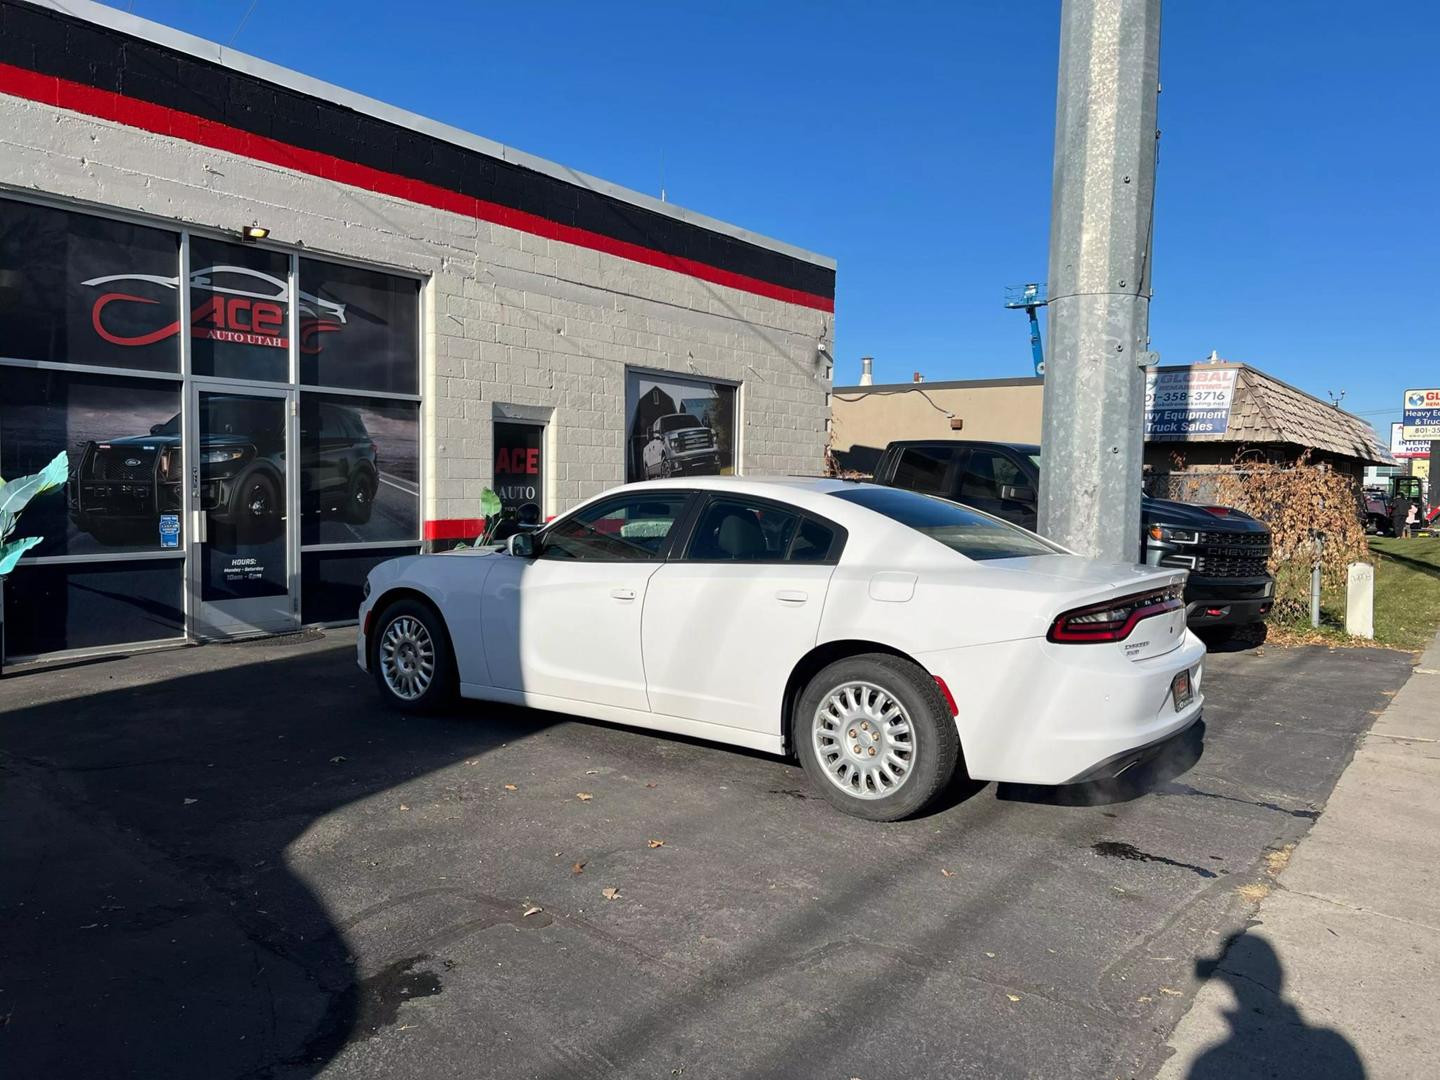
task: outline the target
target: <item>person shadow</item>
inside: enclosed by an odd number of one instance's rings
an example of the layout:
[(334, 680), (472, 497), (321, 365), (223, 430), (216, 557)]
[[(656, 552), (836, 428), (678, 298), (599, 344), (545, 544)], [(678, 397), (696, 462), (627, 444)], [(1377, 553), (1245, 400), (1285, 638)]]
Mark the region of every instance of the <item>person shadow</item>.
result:
[(1186, 1074), (1187, 1080), (1301, 1080), (1364, 1080), (1367, 1074), (1357, 1050), (1343, 1034), (1331, 1028), (1312, 1026), (1284, 995), (1284, 966), (1270, 942), (1248, 930), (1232, 935), (1216, 958), (1196, 960), (1195, 971), (1200, 978), (1222, 980), (1234, 995), (1236, 1007), (1223, 1014), (1231, 1029), (1228, 1037), (1199, 1056)]

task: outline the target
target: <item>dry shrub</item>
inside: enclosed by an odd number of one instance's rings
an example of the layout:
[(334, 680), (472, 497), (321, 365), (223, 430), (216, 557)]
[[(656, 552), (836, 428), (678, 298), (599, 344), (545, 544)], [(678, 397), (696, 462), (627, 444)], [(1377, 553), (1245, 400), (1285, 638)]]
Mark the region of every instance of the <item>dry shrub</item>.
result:
[(1332, 590), (1346, 587), (1348, 566), (1355, 562), (1369, 562), (1369, 548), (1358, 512), (1355, 490), (1350, 479), (1326, 466), (1308, 463), (1308, 453), (1292, 466), (1249, 462), (1215, 476), (1218, 504), (1234, 507), (1266, 523), (1272, 533), (1273, 546), (1269, 566), (1276, 579), (1275, 614), (1279, 621), (1296, 620), (1309, 614), (1310, 580), (1314, 557), (1313, 529), (1323, 532), (1322, 585)]

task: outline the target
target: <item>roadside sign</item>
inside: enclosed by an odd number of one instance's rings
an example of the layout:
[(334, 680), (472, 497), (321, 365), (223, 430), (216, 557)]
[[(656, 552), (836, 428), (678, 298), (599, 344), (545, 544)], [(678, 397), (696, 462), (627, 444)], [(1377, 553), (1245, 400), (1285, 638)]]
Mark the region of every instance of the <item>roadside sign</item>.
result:
[(1211, 368), (1201, 365), (1196, 367), (1146, 372), (1145, 438), (1156, 441), (1181, 440), (1193, 435), (1224, 434), (1227, 430), (1238, 370), (1234, 368)]
[(1392, 422), (1391, 427), (1390, 450), (1391, 455), (1397, 458), (1429, 458), (1431, 451), (1431, 443), (1427, 440), (1406, 439), (1403, 435), (1403, 424), (1399, 422)]
[(179, 514), (162, 514), (159, 519), (159, 533), (160, 545), (162, 549), (178, 549), (180, 536)]
[(1440, 389), (1407, 389), (1404, 393), (1403, 424), (1402, 435), (1404, 439), (1426, 441), (1440, 438)]

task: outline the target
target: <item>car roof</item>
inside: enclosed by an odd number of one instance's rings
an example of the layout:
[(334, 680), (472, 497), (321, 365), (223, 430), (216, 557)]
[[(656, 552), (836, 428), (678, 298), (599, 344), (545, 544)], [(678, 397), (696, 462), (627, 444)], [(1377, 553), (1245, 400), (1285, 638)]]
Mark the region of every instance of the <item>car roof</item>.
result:
[(1037, 444), (989, 440), (976, 440), (936, 438), (931, 439), (897, 440), (888, 443), (887, 449), (895, 448), (900, 449), (914, 447), (947, 446), (957, 446), (1007, 449), (1028, 455), (1039, 454), (1042, 448)]

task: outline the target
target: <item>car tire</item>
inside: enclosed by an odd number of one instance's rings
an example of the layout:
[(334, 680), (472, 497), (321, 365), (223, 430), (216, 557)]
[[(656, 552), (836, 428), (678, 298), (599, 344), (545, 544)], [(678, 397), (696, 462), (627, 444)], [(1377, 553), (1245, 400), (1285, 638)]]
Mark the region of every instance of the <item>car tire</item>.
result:
[(375, 476), (367, 472), (359, 472), (351, 479), (343, 512), (344, 520), (352, 524), (367, 524), (372, 516), (374, 499), (377, 489)]
[(828, 665), (812, 678), (798, 700), (792, 726), (794, 745), (810, 783), (832, 804), (845, 813), (872, 821), (897, 821), (921, 812), (949, 785), (960, 763), (960, 743), (953, 716), (933, 677), (914, 663), (891, 654), (871, 653), (844, 658)]
[(428, 604), (407, 598), (387, 607), (376, 620), (373, 641), (370, 646), (371, 669), (381, 696), (390, 706), (404, 713), (419, 714), (435, 712), (453, 702), (457, 682), (448, 633), (440, 614)]
[(280, 533), (283, 513), (278, 487), (269, 477), (257, 471), (244, 478), (235, 490), (230, 518), (242, 543), (263, 542)]

